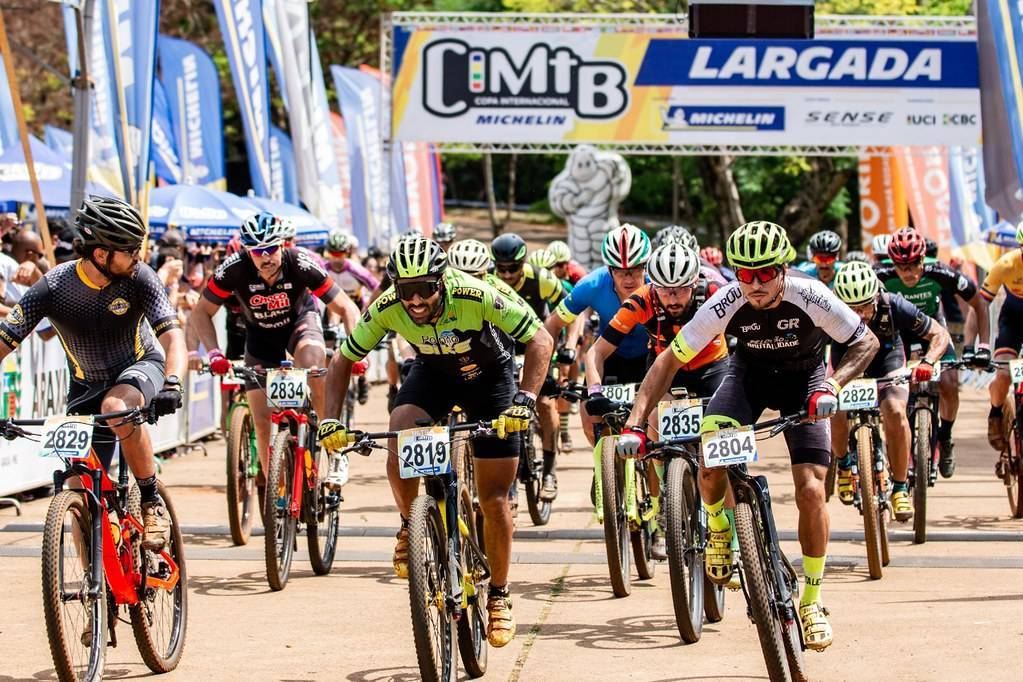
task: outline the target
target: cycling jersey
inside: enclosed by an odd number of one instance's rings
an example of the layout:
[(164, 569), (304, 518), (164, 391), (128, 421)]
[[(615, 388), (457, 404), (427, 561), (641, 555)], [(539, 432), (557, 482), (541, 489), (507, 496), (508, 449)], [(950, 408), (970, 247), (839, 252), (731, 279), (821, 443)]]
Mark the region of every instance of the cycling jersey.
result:
[[(905, 349), (901, 334), (910, 335), (915, 338), (922, 338), (931, 330), (932, 319), (899, 294), (882, 292), (878, 299), (873, 318), (867, 325), (879, 340), (880, 348), (864, 374), (867, 378), (879, 378), (904, 365), (905, 361)], [(839, 363), (847, 350), (847, 344), (834, 343), (832, 347), (831, 361), (834, 366)]]
[[(178, 318), (156, 273), (146, 264), (140, 262), (131, 276), (115, 279), (102, 287), (90, 281), (79, 259), (53, 267), (29, 288), (0, 325), (0, 338), (15, 349), (45, 316), (49, 320), (65, 348), (72, 377), (87, 382), (105, 382), (117, 378), (123, 370), (145, 358), (161, 358), (153, 338), (180, 327)], [(147, 320), (152, 331), (142, 323)]]
[(457, 377), (464, 382), (472, 381), (490, 368), (511, 361), (514, 353), (504, 334), (521, 343), (529, 342), (542, 324), (529, 307), (500, 295), (493, 287), (467, 274), (448, 268), (444, 274), (444, 304), (438, 320), (430, 324), (418, 325), (411, 320), (393, 289), (389, 289), (372, 303), (363, 314), (363, 318), (341, 347), (340, 352), (354, 362), (366, 356), (389, 331), (396, 332), (413, 346), (424, 363), (434, 368), (443, 368), (445, 377)]
[(737, 339), (736, 353), (759, 364), (784, 369), (808, 369), (822, 363), (826, 338), (847, 344), (865, 334), (865, 326), (857, 315), (821, 282), (807, 278), (786, 278), (780, 302), (775, 307), (765, 310), (755, 309), (748, 303), (738, 283), (731, 283), (723, 287), (702, 306), (671, 343), (671, 348), (681, 362), (688, 363), (698, 356), (703, 349), (723, 332)]
[(573, 260), (566, 263), (566, 279), (573, 287), (582, 279), (587, 275), (586, 269), (576, 261)]
[(977, 292), (976, 284), (969, 278), (938, 261), (924, 261), (922, 277), (914, 287), (906, 287), (899, 278), (893, 264), (883, 264), (875, 269), (877, 276), (888, 291), (901, 294), (927, 315), (944, 323), (944, 319), (939, 306), (942, 292), (954, 294), (966, 301), (972, 300)]
[(249, 332), (284, 332), (293, 328), (299, 318), (309, 311), (316, 311), (313, 295), (328, 303), (338, 296), (340, 289), (323, 268), (305, 253), (296, 249), (283, 248), (281, 270), (276, 280), (269, 284), (262, 278), (250, 255), (244, 250), (235, 253), (223, 261), (207, 284), (202, 296), (215, 304), (223, 305), (234, 295), (241, 304), (241, 311)]
[(493, 273), (488, 272), (482, 275), (479, 279), (494, 287), (500, 293), (504, 296), (513, 301), (519, 302), (523, 305), (528, 307), (528, 305), (515, 290)]
[(554, 274), (543, 268), (534, 268), (530, 263), (524, 263), (522, 276), (517, 284), (512, 287), (531, 308), (540, 319), (544, 319), (549, 312), (553, 310), (565, 296), (565, 291), (560, 281)]
[[(689, 304), (678, 317), (672, 317), (657, 298), (654, 287), (648, 284), (639, 288), (626, 300), (602, 333), (600, 337), (617, 347), (636, 326), (646, 329), (649, 337), (649, 350), (656, 356), (666, 349), (684, 325), (689, 322), (706, 299), (716, 293), (719, 286), (700, 277)], [(682, 367), (681, 371), (692, 371), (727, 356), (728, 350), (723, 334), (718, 334), (696, 357)]]
[(352, 258), (347, 258), (340, 264), (341, 270), (335, 270), (329, 263), (326, 270), (329, 275), (347, 295), (359, 304), (361, 308), (365, 298), (369, 293), (377, 289), (380, 283), (367, 269)]
[(1023, 298), (1023, 249), (1018, 248), (1009, 251), (1000, 257), (987, 275), (980, 290), (980, 294), (988, 301), (993, 300), (1003, 285), (1009, 295), (1019, 298)]
[[(598, 317), (597, 335), (602, 335), (606, 327), (621, 307), (623, 302), (615, 290), (612, 276), (607, 267), (600, 267), (579, 281), (570, 295), (559, 304), (555, 312), (567, 325), (575, 320), (587, 307), (596, 312)], [(627, 358), (645, 357), (647, 353), (648, 337), (642, 326), (636, 326), (618, 345), (617, 354)]]

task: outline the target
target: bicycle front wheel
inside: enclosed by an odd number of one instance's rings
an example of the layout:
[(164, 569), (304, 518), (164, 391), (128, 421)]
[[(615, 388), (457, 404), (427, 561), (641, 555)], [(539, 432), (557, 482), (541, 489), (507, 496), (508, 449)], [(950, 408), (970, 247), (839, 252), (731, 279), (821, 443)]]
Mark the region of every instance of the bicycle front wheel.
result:
[(147, 582), (139, 603), (130, 607), (129, 611), (135, 641), (142, 657), (148, 668), (155, 673), (166, 673), (176, 668), (183, 653), (187, 623), (187, 577), (182, 536), (178, 518), (168, 492), (161, 481), (158, 488), (171, 520), (171, 532), (169, 544), (161, 553), (151, 552), (140, 548), (141, 572)]
[(107, 626), (107, 606), (104, 580), (96, 596), (90, 597), (88, 593), (91, 585), (91, 553), (92, 533), (90, 515), (81, 493), (65, 489), (56, 495), (50, 505), (44, 527), (42, 557), (42, 584), (44, 615), (50, 651), (58, 679), (62, 682), (76, 681), (89, 682), (101, 679), (105, 657)]
[(268, 468), (264, 515), (266, 527), (264, 538), (264, 551), (268, 582), (272, 590), (278, 591), (284, 588), (289, 578), (297, 530), (297, 520), (291, 513), (294, 467), (293, 447), (289, 431), (283, 428), (276, 435), (273, 441)]
[(455, 636), (455, 623), (447, 606), (449, 586), (446, 533), (436, 499), (428, 495), (421, 495), (414, 500), (409, 517), (409, 593), (413, 633), (420, 673), (424, 682), (448, 682), (456, 677), (454, 650)]
[(931, 454), (931, 415), (927, 410), (919, 409), (914, 414), (913, 466), (914, 472), (912, 477), (914, 508), (913, 522), (914, 536), (914, 543), (919, 544), (926, 542), (927, 533), (926, 524), (928, 479)]
[(531, 520), (535, 526), (543, 526), (549, 522), (553, 502), (540, 499), (543, 475), (543, 467), (542, 456), (537, 455), (536, 441), (540, 438), (535, 420), (532, 420), (528, 431), (524, 433), (522, 446), (525, 459), (525, 471), (527, 478), (523, 481), (526, 492), (527, 505)]
[(669, 460), (666, 470), (666, 535), (671, 592), (677, 629), (684, 643), (694, 643), (701, 638), (703, 620), (703, 553), (698, 547), (694, 515), (697, 510), (696, 485), (689, 462), (679, 456)]
[(1023, 483), (1021, 479), (1023, 475), (1023, 434), (1020, 423), (1023, 418), (1017, 405), (1015, 421), (1010, 434), (1008, 460), (1005, 464), (1006, 471), (1002, 473), (1005, 486), (1011, 515), (1014, 518), (1023, 518)]
[(868, 567), (870, 578), (876, 580), (882, 578), (882, 564), (878, 504), (873, 458), (873, 447), (870, 428), (865, 426), (857, 426), (855, 435), (859, 476), (859, 484), (861, 504), (861, 513), (863, 520)]
[(628, 596), (631, 592), (630, 537), (624, 497), (625, 487), (624, 461), (616, 455), (614, 437), (607, 437), (600, 440), (603, 517), (603, 529), (609, 573), (614, 595), (619, 598)]
[(255, 477), (252, 471), (252, 464), (254, 453), (254, 437), (250, 413), (247, 405), (237, 405), (232, 409), (230, 423), (227, 435), (227, 458), (226, 462), (228, 519), (232, 540), (235, 545), (246, 545), (252, 530), (255, 495)]
[(486, 674), (488, 658), (487, 621), (486, 603), (488, 583), (486, 567), (479, 556), (470, 545), (469, 538), (474, 538), (478, 531), (472, 505), (472, 496), (468, 487), (461, 483), (459, 497), (460, 506), (459, 516), (465, 523), (467, 534), (461, 538), (462, 570), (466, 580), (463, 586), (469, 594), (466, 599), (462, 616), (457, 623), (458, 646), (462, 662), (468, 675), (472, 678), (478, 678)]
[[(327, 488), (319, 479), (316, 483), (319, 492), (315, 495), (307, 491), (308, 503), (313, 506), (309, 513), (312, 520), (306, 524), (307, 543), (311, 565), (316, 575), (326, 575), (330, 573), (338, 545), (339, 525), (340, 495), (338, 491)], [(319, 531), (322, 526), (324, 534), (320, 535)]]

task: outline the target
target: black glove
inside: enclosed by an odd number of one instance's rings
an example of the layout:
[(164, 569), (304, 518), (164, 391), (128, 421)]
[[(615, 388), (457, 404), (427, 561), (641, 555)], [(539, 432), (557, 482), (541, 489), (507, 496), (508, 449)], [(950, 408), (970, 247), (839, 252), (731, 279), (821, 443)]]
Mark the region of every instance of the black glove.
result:
[(150, 405), (152, 413), (152, 418), (158, 418), (162, 416), (173, 414), (182, 406), (182, 389), (179, 382), (176, 378), (168, 377), (165, 381), (163, 387), (152, 399)]
[(572, 348), (562, 348), (557, 351), (556, 359), (557, 363), (563, 365), (570, 365), (574, 363), (576, 359), (576, 350)]
[(547, 376), (540, 390), (539, 395), (545, 397), (556, 397), (560, 395), (561, 391), (558, 382), (551, 376)]
[(613, 402), (602, 394), (598, 392), (590, 395), (586, 401), (586, 410), (589, 415), (597, 417), (602, 416), (612, 411), (613, 407)]
[(962, 352), (961, 359), (962, 363), (967, 365), (971, 365), (975, 362), (975, 358), (976, 352), (974, 346), (964, 346)]
[(991, 364), (991, 352), (989, 347), (977, 347), (973, 354), (972, 361), (972, 365), (977, 368), (986, 369)]
[(399, 366), (399, 376), (401, 381), (404, 382), (407, 378), (411, 370), (412, 366), (415, 361), (415, 358), (406, 358)]

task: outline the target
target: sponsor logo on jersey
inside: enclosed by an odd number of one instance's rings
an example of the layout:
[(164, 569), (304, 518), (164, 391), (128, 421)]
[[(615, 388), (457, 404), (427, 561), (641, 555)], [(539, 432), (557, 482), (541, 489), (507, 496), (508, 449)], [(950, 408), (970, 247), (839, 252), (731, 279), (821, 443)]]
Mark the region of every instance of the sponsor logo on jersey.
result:
[(783, 337), (777, 336), (771, 339), (752, 339), (743, 343), (748, 348), (756, 350), (776, 350), (788, 348), (794, 348), (799, 346), (799, 339), (791, 335), (787, 335)]
[(776, 327), (780, 330), (784, 330), (797, 329), (799, 326), (799, 322), (800, 322), (798, 318), (790, 318), (792, 319), (779, 320)]
[(253, 283), (249, 284), (249, 290), (253, 292), (265, 290), (266, 286), (262, 281), (258, 283)]
[(122, 315), (128, 312), (130, 306), (127, 300), (121, 297), (119, 297), (112, 300), (108, 306), (108, 310), (116, 315)]
[(737, 285), (727, 291), (720, 301), (712, 305), (712, 309), (719, 319), (724, 318), (727, 313), (727, 307), (737, 300), (741, 298), (742, 294), (740, 289)]
[(260, 295), (251, 296), (249, 300), (249, 304), (252, 308), (265, 306), (269, 310), (276, 310), (288, 308), (289, 303), (289, 298), (287, 294), (281, 293), (276, 293), (268, 296)]
[(957, 277), (957, 290), (962, 291), (966, 290), (969, 285), (969, 281), (965, 277), (961, 275)]
[(832, 308), (831, 304), (825, 296), (809, 287), (799, 290), (799, 296), (803, 299), (806, 306), (813, 304), (826, 311), (830, 312)]
[(668, 131), (707, 130), (756, 131), (780, 131), (785, 129), (785, 108), (778, 106), (714, 106), (672, 105), (661, 109), (662, 129)]
[(472, 300), (483, 302), (483, 290), (473, 287), (457, 286), (452, 288), (452, 296), (456, 298)]
[(751, 331), (759, 331), (761, 328), (759, 324), (755, 322), (749, 325), (740, 325), (740, 328), (743, 333), (747, 333)]
[(21, 325), (25, 320), (23, 310), (20, 304), (16, 304), (9, 312), (4, 321), (9, 325), (14, 326)]

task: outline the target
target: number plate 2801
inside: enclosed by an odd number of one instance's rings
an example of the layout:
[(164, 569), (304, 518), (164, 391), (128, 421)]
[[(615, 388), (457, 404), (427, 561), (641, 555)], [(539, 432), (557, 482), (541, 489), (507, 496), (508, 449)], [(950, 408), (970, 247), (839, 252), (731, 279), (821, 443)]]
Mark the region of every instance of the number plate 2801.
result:
[(746, 426), (733, 429), (725, 429), (714, 432), (705, 433), (702, 438), (702, 445), (704, 465), (711, 468), (728, 466), (756, 461), (758, 459), (755, 434), (752, 427)]
[(434, 426), (400, 431), (397, 438), (399, 469), (400, 477), (404, 479), (446, 474), (451, 471), (451, 464), (448, 427), (443, 426)]

